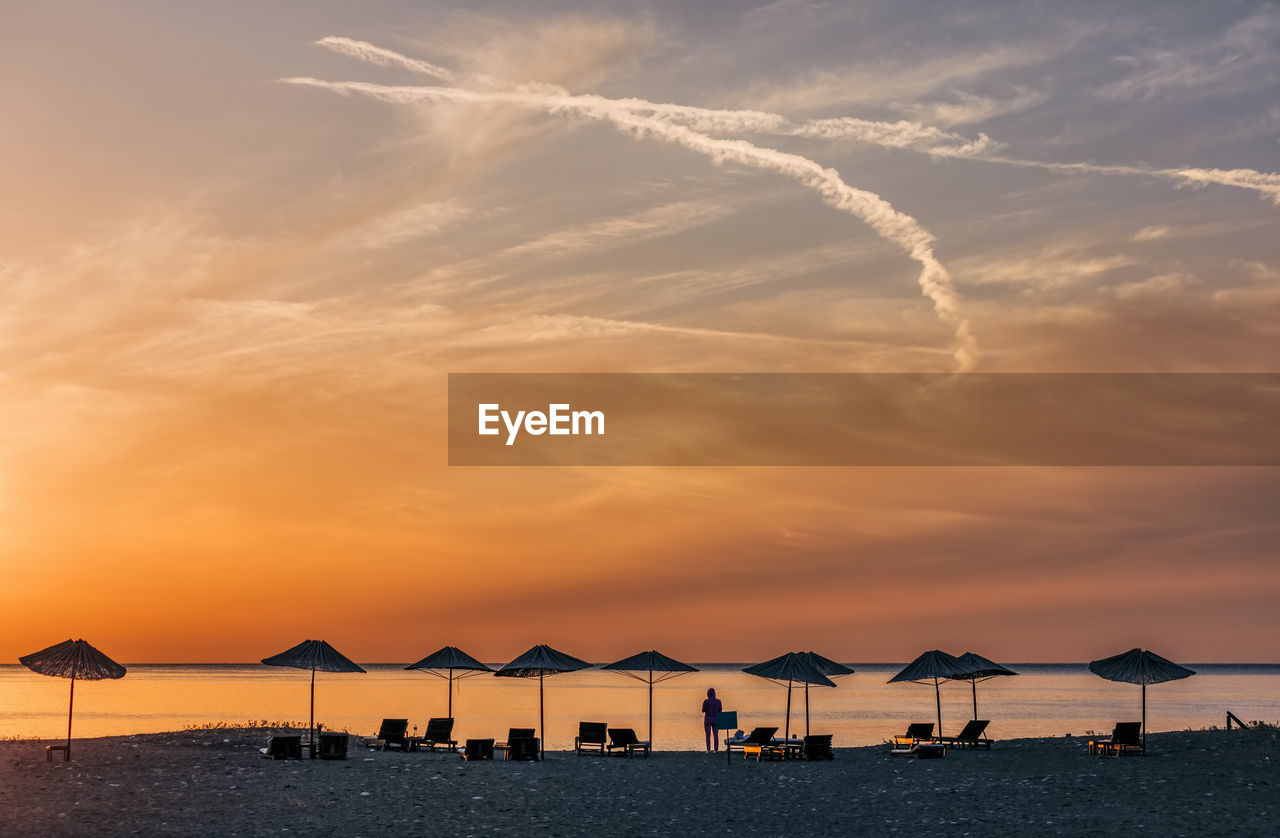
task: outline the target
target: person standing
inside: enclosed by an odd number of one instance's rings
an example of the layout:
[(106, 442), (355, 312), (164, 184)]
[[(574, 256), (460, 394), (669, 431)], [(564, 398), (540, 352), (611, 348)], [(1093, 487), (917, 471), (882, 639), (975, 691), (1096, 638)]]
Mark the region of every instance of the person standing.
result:
[(715, 688), (708, 688), (707, 696), (702, 705), (707, 752), (718, 752), (719, 748), (718, 728), (717, 724), (718, 716), (722, 709), (722, 703), (716, 696)]

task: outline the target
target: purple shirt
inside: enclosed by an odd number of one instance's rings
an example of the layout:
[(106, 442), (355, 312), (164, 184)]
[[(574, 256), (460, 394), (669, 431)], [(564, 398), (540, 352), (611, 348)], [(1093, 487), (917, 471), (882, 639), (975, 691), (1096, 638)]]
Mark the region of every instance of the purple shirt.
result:
[(704, 724), (713, 725), (716, 723), (718, 714), (722, 708), (722, 702), (717, 698), (709, 698), (704, 700), (702, 707), (702, 711), (704, 715)]

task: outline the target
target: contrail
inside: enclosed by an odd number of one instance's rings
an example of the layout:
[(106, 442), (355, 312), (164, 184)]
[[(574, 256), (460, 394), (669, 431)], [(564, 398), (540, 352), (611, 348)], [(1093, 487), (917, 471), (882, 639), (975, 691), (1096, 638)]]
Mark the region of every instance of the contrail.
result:
[(1174, 169), (1170, 168), (1160, 169), (1137, 166), (1082, 163), (1057, 163), (988, 155), (976, 155), (974, 159), (993, 163), (1067, 173), (1146, 177), (1155, 177), (1173, 181), (1176, 185), (1203, 187), (1212, 184), (1241, 188), (1257, 192), (1280, 207), (1280, 174), (1266, 173), (1248, 169), (1225, 170), (1192, 168)]
[(313, 43), (341, 54), (380, 66), (397, 67), (448, 82), (453, 82), (456, 78), (452, 71), (425, 61), (411, 58), (397, 52), (366, 42), (339, 36), (328, 36)]
[[(683, 125), (701, 133), (765, 133), (829, 139), (849, 139), (897, 149), (909, 149), (940, 157), (972, 156), (982, 151), (998, 149), (999, 145), (983, 134), (974, 139), (910, 121), (887, 122), (850, 118), (821, 119), (797, 123), (780, 114), (748, 109), (718, 109), (652, 101), (629, 97), (610, 100), (619, 107), (644, 116), (650, 116)], [(457, 85), (459, 80), (447, 70), (366, 42), (332, 36), (317, 40), (315, 44), (354, 58), (385, 66), (396, 66)], [(517, 83), (485, 76), (470, 78), (505, 90), (569, 96), (569, 91), (556, 85)]]
[(877, 194), (845, 184), (837, 171), (799, 155), (761, 147), (743, 140), (714, 138), (684, 126), (633, 111), (617, 101), (595, 95), (556, 95), (517, 91), (479, 91), (437, 86), (393, 86), (356, 82), (329, 82), (312, 78), (283, 79), (286, 83), (308, 85), (343, 94), (357, 93), (395, 104), (441, 101), (514, 105), (555, 114), (569, 114), (608, 122), (639, 139), (652, 137), (705, 155), (718, 163), (733, 162), (786, 175), (818, 193), (828, 205), (859, 218), (883, 238), (897, 245), (922, 266), (918, 281), (925, 296), (930, 299), (938, 316), (954, 329), (953, 354), (960, 372), (973, 369), (980, 354), (968, 320), (962, 316), (951, 276), (933, 253), (934, 237), (915, 219), (899, 211)]
[[(1280, 175), (1248, 169), (1154, 168), (1135, 166), (1044, 162), (996, 155), (1003, 146), (982, 132), (974, 139), (912, 121), (884, 122), (845, 117), (794, 122), (781, 114), (747, 109), (717, 109), (653, 102), (641, 99), (626, 98), (611, 100), (632, 112), (674, 122), (704, 133), (766, 133), (832, 140), (851, 140), (884, 147), (914, 151), (934, 157), (963, 158), (993, 163), (1068, 173), (1162, 178), (1183, 186), (1203, 187), (1212, 184), (1255, 191), (1280, 207)], [(339, 37), (326, 37), (315, 43), (355, 58), (386, 66), (395, 66), (454, 83), (456, 78), (450, 71), (366, 42)], [(552, 85), (520, 85), (484, 76), (475, 79), (498, 87), (569, 96), (565, 89)]]

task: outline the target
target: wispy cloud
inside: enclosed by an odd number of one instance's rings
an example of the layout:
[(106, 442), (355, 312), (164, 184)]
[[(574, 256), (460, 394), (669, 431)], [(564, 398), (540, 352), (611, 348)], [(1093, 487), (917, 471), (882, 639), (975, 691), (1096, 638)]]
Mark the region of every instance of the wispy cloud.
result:
[(1131, 71), (1123, 79), (1100, 86), (1098, 93), (1107, 98), (1149, 100), (1172, 94), (1197, 94), (1226, 93), (1272, 85), (1277, 81), (1275, 57), (1276, 44), (1280, 36), (1280, 11), (1272, 4), (1266, 4), (1226, 29), (1220, 36), (1207, 42), (1145, 48), (1117, 58), (1117, 63), (1130, 67)]
[(496, 258), (512, 258), (543, 257), (599, 250), (605, 247), (659, 237), (685, 231), (725, 216), (731, 210), (722, 204), (704, 200), (674, 202), (645, 209), (629, 215), (603, 220), (586, 225), (559, 230), (541, 237), (506, 248), (495, 254)]
[(1141, 228), (1130, 239), (1136, 242), (1152, 241), (1162, 239), (1168, 236), (1171, 231), (1170, 227), (1162, 225), (1154, 225)]
[(612, 100), (598, 96), (554, 96), (526, 92), (478, 91), (441, 87), (386, 86), (359, 82), (329, 82), (312, 78), (300, 77), (283, 80), (287, 83), (317, 87), (342, 94), (358, 93), (398, 105), (431, 102), (456, 102), (502, 104), (605, 121), (638, 139), (654, 138), (703, 154), (718, 163), (732, 162), (788, 176), (818, 193), (828, 205), (859, 218), (885, 239), (897, 245), (922, 266), (918, 284), (940, 317), (955, 329), (954, 356), (959, 370), (971, 370), (977, 362), (978, 349), (968, 321), (962, 314), (950, 274), (933, 253), (933, 236), (915, 219), (899, 211), (877, 194), (853, 187), (842, 180), (838, 172), (799, 155), (754, 145), (745, 141), (714, 138), (673, 123), (638, 114)]
[(978, 124), (997, 116), (1020, 112), (1044, 103), (1050, 97), (1045, 92), (1022, 87), (1017, 87), (1001, 95), (985, 95), (958, 90), (953, 92), (946, 98), (920, 102), (893, 103), (893, 109), (923, 123), (948, 126)]
[(390, 212), (343, 236), (343, 241), (374, 249), (391, 247), (407, 241), (434, 235), (454, 225), (475, 215), (474, 211), (458, 201), (450, 199), (423, 203), (418, 205)]

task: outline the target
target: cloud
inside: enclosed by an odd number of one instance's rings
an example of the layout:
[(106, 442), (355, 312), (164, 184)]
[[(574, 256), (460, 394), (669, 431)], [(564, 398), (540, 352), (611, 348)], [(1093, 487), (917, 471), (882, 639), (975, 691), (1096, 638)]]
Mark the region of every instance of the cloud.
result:
[(738, 99), (756, 107), (793, 113), (853, 106), (885, 106), (922, 99), (938, 91), (947, 91), (1001, 71), (1043, 64), (1067, 51), (1079, 36), (1073, 35), (1052, 43), (981, 47), (940, 56), (916, 56), (883, 62), (854, 64), (838, 69), (813, 72), (791, 82), (750, 85)]
[(895, 244), (921, 265), (919, 285), (939, 316), (954, 327), (954, 355), (958, 370), (972, 370), (978, 360), (978, 347), (967, 319), (963, 317), (950, 274), (933, 253), (933, 236), (913, 218), (901, 212), (878, 195), (846, 184), (834, 169), (824, 167), (809, 158), (737, 140), (718, 139), (694, 131), (686, 127), (636, 113), (610, 99), (596, 95), (560, 96), (523, 92), (479, 91), (433, 86), (392, 86), (355, 82), (333, 82), (301, 77), (282, 80), (286, 83), (311, 86), (343, 94), (358, 93), (398, 105), (437, 102), (502, 104), (605, 121), (638, 139), (654, 138), (703, 154), (716, 163), (732, 162), (785, 175), (818, 193), (828, 205), (859, 218), (886, 240)]
[(441, 81), (450, 82), (455, 81), (455, 74), (446, 68), (424, 61), (407, 57), (399, 53), (365, 42), (339, 36), (329, 36), (317, 40), (315, 44), (347, 56), (363, 61), (385, 67), (396, 67), (435, 78)]
[(1019, 112), (1044, 103), (1050, 97), (1043, 92), (1016, 86), (1012, 93), (1003, 96), (981, 95), (957, 90), (950, 94), (950, 100), (935, 100), (930, 102), (894, 103), (892, 109), (906, 114), (916, 120), (929, 124), (949, 126), (981, 123), (996, 116)]
[(1140, 229), (1131, 237), (1132, 241), (1137, 242), (1152, 241), (1164, 238), (1170, 234), (1171, 228), (1167, 226), (1159, 225), (1147, 226)]
[(1016, 286), (1043, 292), (1068, 288), (1099, 277), (1117, 269), (1136, 264), (1133, 257), (1118, 254), (1108, 255), (1091, 255), (1079, 247), (1065, 244), (1054, 244), (1032, 251), (1004, 257), (991, 258), (987, 256), (958, 261), (957, 267), (968, 282), (978, 285), (1003, 285)]
[(1219, 37), (1204, 43), (1140, 49), (1115, 61), (1133, 69), (1126, 77), (1098, 88), (1099, 95), (1107, 98), (1145, 101), (1176, 93), (1186, 95), (1230, 94), (1274, 84), (1276, 80), (1274, 53), (1280, 33), (1280, 17), (1274, 5), (1267, 5), (1227, 28)]
[(616, 245), (674, 234), (702, 225), (728, 214), (729, 208), (719, 203), (703, 200), (675, 201), (628, 215), (561, 230), (512, 246), (494, 254), (494, 258), (512, 258), (543, 257), (597, 250)]
[(403, 209), (392, 211), (345, 235), (343, 241), (374, 249), (391, 247), (413, 239), (434, 235), (474, 215), (473, 211), (456, 200), (444, 200), (427, 202)]

